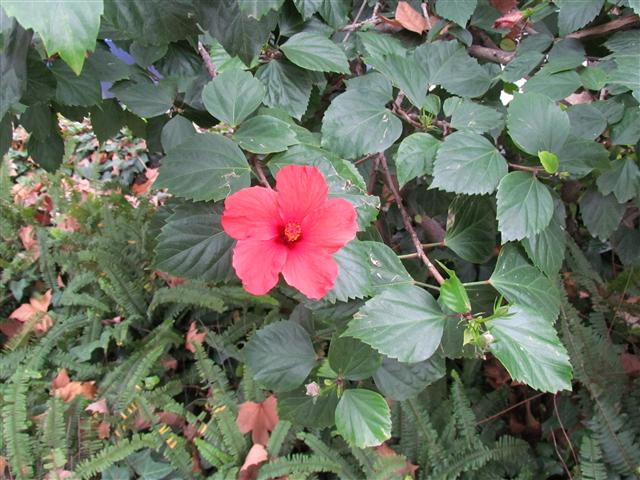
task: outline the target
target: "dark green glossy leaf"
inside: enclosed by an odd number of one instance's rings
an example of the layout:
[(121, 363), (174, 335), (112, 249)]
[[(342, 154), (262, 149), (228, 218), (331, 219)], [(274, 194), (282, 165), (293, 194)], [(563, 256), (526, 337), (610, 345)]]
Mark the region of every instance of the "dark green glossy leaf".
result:
[(496, 223), (495, 202), (487, 196), (477, 197), (457, 196), (450, 206), (446, 232), (444, 240), (445, 246), (451, 249), (459, 256), (465, 260), (475, 263), (484, 263), (490, 258), (495, 248), (496, 236)]
[(245, 150), (255, 153), (264, 154), (284, 151), (290, 146), (298, 143), (295, 133), (290, 127), (288, 123), (269, 115), (257, 115), (243, 123), (239, 130), (233, 135), (233, 139)]
[(349, 73), (349, 67), (346, 56), (341, 48), (329, 39), (319, 34), (310, 32), (302, 32), (293, 36), (280, 47), (289, 60), (300, 67), (308, 70), (330, 72)]
[(202, 94), (203, 102), (208, 112), (218, 119), (232, 126), (238, 125), (257, 109), (265, 95), (265, 90), (261, 83), (248, 72), (236, 69), (232, 69), (221, 73), (204, 87)]
[(380, 366), (382, 360), (379, 354), (368, 345), (357, 339), (352, 337), (334, 337), (331, 341), (328, 356), (329, 363), (331, 367), (338, 375), (350, 380), (362, 380), (371, 377)]
[(376, 386), (384, 395), (394, 400), (401, 401), (414, 397), (422, 391), (429, 385), (441, 378), (445, 375), (445, 361), (442, 355), (437, 354), (424, 361), (416, 363), (402, 363), (392, 358), (386, 357), (383, 358), (382, 364), (373, 376)]
[(415, 178), (432, 173), (434, 160), (441, 141), (427, 133), (417, 132), (403, 139), (399, 146), (396, 158), (396, 171), (399, 184), (401, 189), (407, 183)]
[(619, 203), (613, 194), (603, 195), (599, 192), (592, 190), (588, 190), (581, 198), (579, 202), (580, 210), (583, 221), (592, 236), (596, 237), (605, 242), (617, 228), (621, 221), (625, 210), (625, 205)]

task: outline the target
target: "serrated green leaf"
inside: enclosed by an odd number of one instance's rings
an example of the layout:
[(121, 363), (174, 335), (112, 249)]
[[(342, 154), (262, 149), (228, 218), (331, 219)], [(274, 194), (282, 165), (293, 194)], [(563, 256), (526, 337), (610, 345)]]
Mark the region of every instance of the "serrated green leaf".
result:
[(180, 115), (176, 115), (168, 122), (164, 126), (161, 133), (161, 141), (164, 151), (166, 152), (177, 146), (196, 135), (196, 131), (191, 121)]
[(288, 123), (269, 115), (257, 115), (243, 123), (239, 130), (233, 135), (233, 139), (245, 150), (255, 153), (261, 154), (265, 154), (283, 151), (290, 146), (298, 143), (295, 132), (290, 127)]
[(400, 188), (415, 178), (432, 173), (434, 160), (441, 141), (426, 133), (418, 132), (410, 135), (402, 140), (399, 146), (395, 162), (397, 176)]
[(438, 15), (454, 22), (463, 27), (465, 27), (471, 16), (475, 10), (477, 5), (477, 0), (436, 0), (436, 11)]
[(537, 93), (526, 93), (517, 96), (511, 101), (508, 108), (507, 125), (509, 134), (518, 147), (532, 155), (536, 155), (540, 151), (549, 151), (557, 154), (566, 141), (570, 131), (569, 117), (552, 100), (545, 96)]
[(248, 72), (242, 70), (232, 69), (221, 73), (207, 84), (202, 91), (202, 100), (208, 112), (218, 119), (232, 126), (238, 125), (258, 108), (264, 97), (265, 90), (261, 83)]
[(596, 182), (598, 189), (604, 196), (613, 193), (619, 203), (625, 203), (637, 196), (640, 189), (640, 170), (637, 165), (629, 156), (625, 158), (614, 162), (610, 170), (604, 172), (597, 178)]
[(535, 311), (516, 305), (509, 307), (509, 316), (488, 321), (487, 326), (494, 340), (489, 346), (489, 350), (497, 357), (507, 370), (513, 379), (524, 383), (536, 389), (554, 393), (560, 390), (571, 390), (572, 369), (567, 352), (559, 339), (552, 322), (542, 317)]
[(255, 381), (269, 389), (277, 391), (290, 391), (300, 386), (304, 381), (316, 363), (316, 357), (314, 349), (308, 334), (300, 325), (292, 321), (281, 321), (269, 325), (257, 331), (251, 338), (243, 350), (247, 364), (254, 377)]
[(567, 97), (580, 88), (582, 83), (580, 77), (577, 72), (573, 70), (554, 73), (550, 73), (543, 68), (526, 82), (523, 88), (523, 92), (528, 93), (537, 93), (548, 97), (553, 100), (560, 100)]
[(336, 428), (348, 444), (359, 448), (363, 448), (380, 445), (391, 436), (391, 417), (389, 407), (384, 398), (379, 394), (370, 390), (360, 389), (348, 389), (342, 394), (335, 413)]
[(542, 231), (549, 223), (553, 214), (553, 200), (548, 188), (534, 176), (526, 172), (516, 171), (508, 174), (501, 180), (497, 194), (497, 211), (498, 227), (502, 237), (502, 244), (510, 241), (532, 236)]
[(501, 251), (494, 271), (489, 280), (490, 284), (494, 286), (508, 301), (530, 309), (536, 312), (546, 320), (552, 323), (557, 317), (559, 312), (560, 296), (558, 288), (542, 273), (528, 262), (516, 245), (511, 243), (504, 246)]
[(607, 126), (607, 119), (603, 113), (597, 108), (590, 104), (585, 103), (571, 106), (567, 111), (571, 125), (571, 134), (577, 137), (593, 140), (603, 133)]
[(322, 123), (322, 146), (346, 158), (351, 159), (371, 153), (382, 152), (391, 146), (400, 136), (402, 132), (402, 123), (392, 112), (385, 108), (382, 102), (368, 94), (358, 90), (348, 91), (336, 97), (326, 111)]
[(544, 54), (533, 50), (520, 52), (520, 49), (516, 54), (516, 55), (506, 66), (501, 75), (503, 80), (507, 82), (515, 82), (529, 75), (533, 69), (541, 63), (544, 58)]
[(163, 160), (159, 176), (154, 185), (158, 188), (168, 188), (171, 193), (180, 197), (198, 201), (203, 200), (220, 200), (237, 191), (250, 185), (250, 169), (243, 153), (233, 141), (221, 135), (207, 133), (194, 136), (172, 149)]
[(301, 32), (288, 39), (280, 48), (291, 62), (302, 68), (315, 71), (327, 72), (350, 73), (348, 62), (346, 56), (341, 48), (325, 36), (316, 33), (308, 32)]
[(103, 12), (103, 0), (98, 0), (78, 3), (61, 0), (48, 0), (45, 7), (41, 1), (27, 0), (18, 1), (12, 0), (4, 0), (2, 6), (8, 15), (14, 17), (26, 28), (30, 28), (40, 35), (49, 56), (59, 53), (61, 58), (69, 65), (76, 75), (79, 75), (84, 64), (86, 51), (94, 51), (100, 23), (100, 17)]
[(507, 174), (508, 169), (506, 161), (494, 145), (481, 135), (472, 132), (460, 131), (447, 136), (438, 149), (433, 174), (434, 178), (430, 188), (438, 188), (445, 191), (468, 194), (485, 194), (494, 192), (502, 178)]
[(233, 278), (233, 271), (231, 267), (231, 258), (234, 241), (224, 233), (220, 223), (222, 206), (203, 203), (186, 203), (177, 207), (174, 212), (166, 221), (157, 239), (155, 264), (156, 268), (177, 277), (214, 282), (222, 282)]
[(619, 203), (613, 194), (603, 195), (599, 192), (593, 190), (589, 190), (580, 198), (579, 205), (582, 219), (590, 234), (605, 242), (618, 227), (625, 211), (625, 205)]
[(273, 60), (262, 66), (256, 71), (256, 78), (262, 82), (266, 90), (266, 95), (263, 101), (267, 106), (274, 107), (279, 107), (295, 118), (300, 119), (307, 109), (313, 85), (313, 80), (306, 70), (300, 68), (287, 62), (278, 60)]
[(457, 104), (451, 113), (451, 127), (457, 130), (465, 130), (477, 133), (482, 133), (496, 131), (501, 131), (504, 126), (504, 121), (502, 113), (493, 108), (476, 103), (465, 99)]
[(271, 10), (278, 11), (281, 7), (284, 1), (285, 0), (238, 0), (238, 4), (241, 11), (249, 16), (259, 20)]
[(533, 264), (546, 274), (550, 276), (556, 275), (559, 271), (565, 256), (566, 235), (565, 230), (565, 210), (564, 205), (561, 201), (556, 201), (552, 220), (546, 228), (537, 234), (522, 240), (522, 244)]
[(555, 3), (559, 6), (558, 25), (560, 35), (564, 36), (577, 30), (583, 27), (593, 20), (600, 12), (604, 4), (604, 0), (555, 0)]
[(162, 83), (154, 86), (151, 82), (145, 83), (135, 83), (126, 81), (112, 87), (110, 91), (131, 111), (140, 117), (147, 118), (153, 117), (161, 115), (170, 109), (173, 105), (175, 94), (175, 89), (170, 84)]
[(63, 61), (56, 60), (51, 68), (51, 72), (55, 80), (56, 89), (55, 94), (55, 100), (62, 105), (77, 106), (92, 106), (100, 103), (102, 98), (100, 82), (93, 72), (85, 67), (78, 77)]
[(383, 358), (382, 364), (373, 376), (376, 387), (386, 396), (394, 400), (402, 401), (416, 396), (428, 386), (441, 378), (445, 375), (445, 361), (442, 355), (437, 354), (424, 361), (416, 363), (402, 363), (392, 358), (386, 357)]
[(419, 108), (426, 106), (427, 96), (428, 79), (426, 70), (416, 60), (412, 54), (401, 54), (389, 53), (382, 55), (373, 55), (365, 57), (365, 61), (388, 78), (396, 87), (403, 91), (412, 104)]
[(437, 303), (429, 293), (415, 285), (406, 285), (384, 290), (366, 303), (352, 319), (343, 335), (356, 337), (387, 356), (409, 363), (422, 361), (432, 356), (440, 343), (445, 321), (445, 317)]
[(568, 172), (578, 179), (587, 175), (594, 169), (606, 169), (609, 164), (608, 158), (609, 154), (608, 150), (601, 144), (597, 142), (576, 137), (570, 136), (558, 154), (560, 165), (559, 169), (563, 172)]
[(377, 371), (381, 364), (382, 359), (380, 355), (368, 345), (357, 339), (352, 337), (334, 337), (330, 343), (328, 357), (329, 363), (332, 369), (340, 376), (349, 380), (362, 380), (370, 377)]
[(12, 20), (10, 29), (2, 33), (3, 43), (0, 53), (0, 78), (2, 78), (2, 87), (0, 90), (0, 120), (4, 117), (7, 112), (16, 102), (20, 101), (27, 86), (27, 57), (32, 36), (31, 32), (23, 28), (16, 22)]
[(624, 113), (622, 119), (611, 128), (611, 141), (613, 145), (635, 145), (640, 139), (640, 107), (636, 106), (629, 106), (624, 109)]
[(280, 418), (304, 427), (319, 428), (329, 427), (335, 425), (335, 411), (338, 404), (338, 399), (335, 389), (322, 392), (319, 396), (315, 397), (307, 396), (305, 387), (288, 392), (280, 392), (278, 395), (278, 413)]
[(451, 249), (459, 256), (467, 261), (480, 264), (486, 262), (492, 256), (496, 241), (496, 222), (495, 203), (490, 197), (484, 196), (479, 197), (457, 196), (449, 207), (449, 211), (446, 234), (444, 240), (445, 246)]
[(551, 173), (551, 174), (555, 173), (558, 169), (559, 165), (559, 160), (556, 154), (546, 151), (541, 151), (537, 153), (541, 164), (547, 173)]

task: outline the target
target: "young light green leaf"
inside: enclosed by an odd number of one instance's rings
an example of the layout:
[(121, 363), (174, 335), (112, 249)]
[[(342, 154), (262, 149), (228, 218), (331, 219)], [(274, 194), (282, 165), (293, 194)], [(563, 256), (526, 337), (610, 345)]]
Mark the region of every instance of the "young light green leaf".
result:
[(251, 338), (243, 350), (247, 364), (255, 380), (269, 389), (277, 391), (290, 391), (301, 385), (307, 377), (316, 362), (316, 355), (308, 333), (298, 324), (292, 321), (281, 321), (269, 325), (257, 331)]
[(343, 335), (356, 337), (382, 353), (403, 362), (418, 362), (431, 357), (439, 345), (445, 322), (445, 317), (437, 303), (429, 293), (413, 284), (383, 290), (364, 305), (352, 319)]
[(396, 170), (399, 184), (401, 188), (412, 179), (419, 177), (423, 175), (432, 173), (433, 165), (437, 150), (441, 143), (441, 141), (426, 133), (418, 132), (410, 135), (402, 140), (399, 146), (396, 158)]
[(250, 185), (250, 169), (243, 153), (233, 141), (221, 135), (208, 133), (194, 136), (172, 149), (163, 160), (159, 175), (154, 186), (158, 188), (168, 188), (171, 193), (180, 197), (195, 200), (220, 200), (237, 191)]
[(381, 444), (391, 436), (391, 417), (389, 407), (384, 398), (379, 394), (370, 390), (362, 389), (348, 389), (342, 394), (335, 413), (335, 420), (338, 431), (349, 445), (361, 448), (376, 446)]
[(538, 157), (542, 165), (547, 172), (553, 174), (558, 170), (559, 162), (557, 155), (553, 153), (546, 151), (538, 151)]
[(500, 181), (507, 173), (508, 169), (506, 161), (494, 145), (481, 135), (465, 131), (460, 131), (447, 136), (438, 149), (434, 166), (434, 178), (430, 188), (438, 188), (445, 191), (472, 195), (492, 193)]
[(264, 154), (278, 152), (286, 150), (289, 146), (298, 143), (295, 132), (290, 128), (289, 124), (279, 119), (269, 115), (257, 115), (243, 123), (239, 130), (233, 135), (233, 139), (245, 150), (255, 153)]
[(570, 125), (568, 115), (558, 107), (553, 100), (544, 95), (537, 93), (524, 93), (516, 96), (510, 103), (508, 108), (507, 125), (510, 136), (519, 148), (532, 155), (536, 155), (540, 151), (549, 151), (557, 154), (566, 141), (570, 131)]
[(501, 181), (497, 193), (497, 212), (498, 224), (502, 237), (502, 244), (510, 241), (532, 236), (542, 231), (549, 223), (553, 214), (553, 200), (548, 188), (529, 173), (520, 171), (508, 173)]
[(317, 33), (309, 32), (302, 32), (294, 35), (280, 47), (288, 59), (295, 64), (302, 68), (315, 71), (345, 73), (350, 73), (348, 62), (345, 54), (339, 46), (326, 37)]
[(457, 313), (466, 313), (471, 311), (471, 304), (468, 295), (464, 286), (454, 271), (448, 268), (440, 262), (438, 262), (441, 268), (447, 273), (448, 277), (440, 287), (440, 294), (438, 298), (438, 303), (447, 309)]
[(237, 69), (233, 69), (222, 72), (218, 75), (205, 86), (202, 92), (202, 100), (208, 112), (218, 119), (232, 126), (239, 124), (258, 108), (264, 97), (265, 91), (263, 85), (248, 72)]
[(513, 379), (524, 383), (536, 389), (554, 393), (560, 390), (571, 390), (572, 370), (566, 350), (560, 341), (554, 328), (553, 323), (539, 315), (536, 311), (516, 305), (509, 307), (509, 316), (488, 321), (487, 326), (489, 332), (495, 340), (489, 344), (489, 349), (505, 367)]
[(504, 246), (501, 251), (494, 271), (489, 281), (507, 300), (533, 310), (550, 323), (557, 318), (559, 312), (560, 298), (559, 289), (543, 274), (528, 262), (515, 244), (510, 243)]

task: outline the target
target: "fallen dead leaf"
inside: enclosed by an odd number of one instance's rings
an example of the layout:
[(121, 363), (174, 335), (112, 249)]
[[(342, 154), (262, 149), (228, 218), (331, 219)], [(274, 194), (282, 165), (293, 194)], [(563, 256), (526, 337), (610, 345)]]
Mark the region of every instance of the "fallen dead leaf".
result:
[(263, 403), (247, 402), (243, 402), (240, 406), (236, 423), (240, 431), (244, 434), (250, 432), (252, 433), (252, 441), (256, 444), (266, 445), (269, 439), (269, 432), (274, 429), (279, 420), (277, 412), (277, 400), (275, 396), (271, 394)]
[(395, 19), (406, 29), (421, 34), (428, 30), (429, 26), (422, 14), (417, 11), (406, 1), (399, 1), (395, 13)]
[(18, 235), (25, 249), (30, 257), (34, 260), (38, 259), (40, 254), (36, 237), (36, 233), (32, 226), (24, 226), (19, 229)]
[(106, 399), (102, 399), (89, 404), (85, 409), (85, 410), (91, 413), (100, 413), (104, 414), (108, 413), (108, 407), (106, 401)]
[(264, 446), (260, 444), (254, 444), (248, 453), (238, 475), (238, 480), (255, 480), (260, 465), (268, 460), (268, 453)]
[(200, 344), (203, 342), (207, 332), (198, 332), (195, 322), (192, 322), (186, 335), (185, 340), (185, 348), (193, 353), (197, 352), (196, 351), (193, 345), (194, 342)]
[(92, 400), (95, 398), (96, 388), (95, 381), (86, 382), (70, 381), (67, 371), (63, 368), (54, 379), (52, 383), (52, 392), (54, 396), (59, 396), (66, 404), (73, 400), (76, 396), (81, 395), (88, 400)]
[(131, 190), (134, 194), (139, 195), (143, 195), (147, 193), (157, 178), (159, 174), (159, 169), (155, 169), (147, 168), (145, 172), (146, 181), (142, 183), (138, 184), (132, 184)]
[(636, 355), (627, 352), (623, 352), (620, 356), (620, 360), (622, 364), (624, 370), (627, 375), (632, 376), (636, 376), (640, 375), (640, 357)]
[[(404, 467), (396, 471), (400, 478), (404, 479), (406, 475), (410, 475), (412, 479), (415, 478), (415, 473), (419, 466), (412, 464), (407, 458)], [(377, 452), (380, 456), (397, 456), (404, 457), (396, 452), (385, 443), (375, 448)]]
[(500, 12), (500, 13), (505, 14), (517, 7), (518, 1), (516, 0), (490, 0), (490, 4)]
[(43, 296), (30, 298), (29, 303), (23, 304), (15, 310), (9, 315), (9, 319), (16, 320), (23, 323), (38, 319), (38, 322), (35, 327), (35, 331), (39, 333), (45, 333), (53, 324), (53, 319), (46, 313), (51, 302), (52, 294), (52, 289), (47, 290)]

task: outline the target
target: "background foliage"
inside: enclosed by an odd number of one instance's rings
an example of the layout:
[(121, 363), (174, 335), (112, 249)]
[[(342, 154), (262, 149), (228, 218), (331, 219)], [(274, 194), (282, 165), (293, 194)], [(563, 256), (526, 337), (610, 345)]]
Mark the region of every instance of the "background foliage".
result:
[[(640, 139), (640, 4), (634, 0), (564, 0), (560, 1), (450, 0), (419, 2), (325, 0), (151, 1), (28, 2), (5, 0), (0, 9), (0, 152), (5, 155), (0, 172), (0, 329), (2, 333), (0, 471), (12, 478), (406, 478), (635, 478), (640, 474), (638, 330), (639, 176), (636, 147)], [(335, 255), (341, 271), (334, 288), (322, 301), (310, 301), (283, 284), (265, 296), (253, 297), (240, 288), (229, 261), (234, 244), (219, 225), (225, 197), (249, 185), (271, 183), (277, 170), (288, 164), (315, 165), (327, 179), (331, 195), (352, 201), (358, 212), (359, 237)]]

